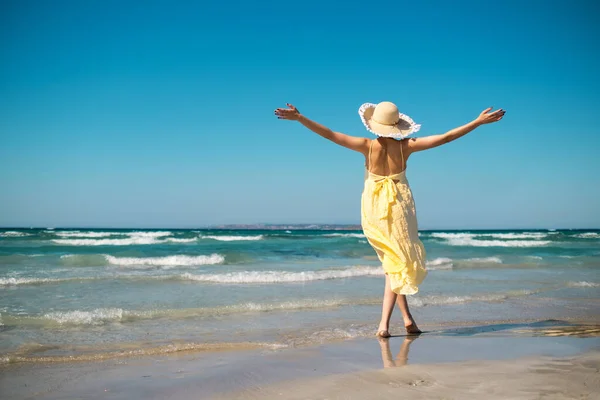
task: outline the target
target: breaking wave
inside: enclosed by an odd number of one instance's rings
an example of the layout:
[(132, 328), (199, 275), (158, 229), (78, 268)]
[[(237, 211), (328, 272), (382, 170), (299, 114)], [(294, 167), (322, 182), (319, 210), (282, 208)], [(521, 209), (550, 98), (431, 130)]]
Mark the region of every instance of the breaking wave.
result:
[(364, 234), (356, 233), (334, 233), (330, 234), (326, 234), (322, 236), (329, 237), (344, 237), (361, 238), (365, 238), (365, 236)]
[(168, 309), (139, 310), (127, 310), (120, 308), (99, 308), (92, 310), (77, 310), (47, 313), (39, 316), (17, 316), (5, 315), (5, 325), (56, 325), (85, 326), (103, 325), (109, 323), (122, 323), (140, 320), (163, 318), (179, 319), (186, 318), (212, 316), (220, 316), (234, 314), (256, 312), (289, 311), (311, 309), (320, 309), (350, 305), (365, 305), (378, 304), (381, 300), (377, 298), (365, 299), (340, 299), (302, 299), (277, 303), (263, 303), (249, 302), (227, 306), (200, 308)]
[(127, 233), (121, 232), (102, 232), (88, 231), (84, 232), (80, 231), (56, 231), (51, 233), (55, 235), (64, 238), (76, 237), (81, 238), (98, 238), (107, 237), (115, 235), (127, 235)]
[(21, 237), (32, 236), (32, 234), (24, 232), (16, 231), (3, 231), (5, 232), (0, 232), (0, 237), (5, 237), (9, 238), (16, 237)]
[(437, 258), (433, 260), (427, 261), (426, 262), (426, 266), (428, 270), (437, 270), (452, 269), (453, 265), (453, 260), (449, 258), (445, 258), (441, 257), (442, 258)]
[(417, 297), (411, 296), (409, 302), (410, 304), (418, 307), (442, 305), (447, 305), (460, 304), (479, 301), (484, 302), (492, 302), (499, 301), (514, 297), (528, 296), (535, 293), (535, 291), (522, 290), (512, 292), (492, 294), (465, 296), (431, 296)]
[(207, 235), (203, 236), (199, 236), (200, 239), (209, 239), (221, 241), (250, 241), (261, 240), (265, 237), (263, 235), (249, 236), (230, 236), (222, 235), (224, 236), (212, 235)]
[[(83, 232), (85, 238), (69, 238), (75, 236), (81, 236), (79, 231), (69, 231), (63, 236), (68, 239), (53, 239), (52, 242), (63, 245), (82, 246), (95, 246), (112, 245), (116, 246), (133, 245), (144, 245), (164, 243), (172, 240), (173, 238), (163, 239), (167, 236), (171, 236), (173, 234), (168, 231), (138, 231), (114, 233), (123, 236), (130, 236), (127, 238), (110, 238), (96, 239), (98, 238), (111, 236), (113, 233), (103, 232)], [(64, 232), (55, 232), (56, 235)]]
[(498, 257), (484, 257), (480, 258), (471, 258), (464, 260), (465, 262), (482, 263), (491, 263), (500, 264), (502, 263), (502, 259)]
[(0, 278), (0, 286), (8, 286), (31, 285), (38, 285), (52, 283), (58, 283), (72, 281), (76, 281), (91, 280), (96, 278), (83, 278), (85, 277), (77, 278), (14, 278)]
[(155, 244), (163, 242), (151, 237), (134, 237), (136, 238), (112, 239), (53, 239), (52, 242), (63, 245), (80, 246), (101, 246), (110, 245), (114, 246), (137, 245), (144, 245)]
[(128, 266), (134, 266), (138, 265), (147, 266), (168, 266), (172, 267), (181, 266), (190, 266), (222, 264), (225, 260), (224, 256), (216, 253), (208, 256), (204, 255), (196, 256), (176, 255), (160, 257), (149, 257), (145, 258), (127, 257), (117, 257), (109, 255), (104, 255), (104, 257), (111, 265)]
[(569, 282), (568, 286), (573, 287), (600, 287), (600, 283), (589, 282), (585, 281), (581, 281), (577, 282)]
[(585, 232), (587, 233), (583, 233), (574, 235), (574, 237), (585, 239), (599, 239), (600, 237), (600, 233), (594, 232)]
[(479, 239), (477, 237), (486, 236), (482, 234), (462, 233), (434, 233), (430, 235), (436, 238), (445, 239), (445, 244), (453, 246), (491, 247), (540, 247), (545, 246), (551, 243), (551, 241), (543, 240), (538, 240), (531, 237), (532, 240), (493, 240)]
[(287, 283), (349, 278), (363, 276), (378, 276), (385, 275), (381, 267), (375, 267), (357, 266), (346, 269), (338, 270), (332, 270), (334, 269), (314, 271), (291, 272), (285, 271), (251, 271), (235, 272), (219, 274), (204, 274), (198, 275), (187, 273), (181, 275), (181, 279), (200, 282), (219, 283)]

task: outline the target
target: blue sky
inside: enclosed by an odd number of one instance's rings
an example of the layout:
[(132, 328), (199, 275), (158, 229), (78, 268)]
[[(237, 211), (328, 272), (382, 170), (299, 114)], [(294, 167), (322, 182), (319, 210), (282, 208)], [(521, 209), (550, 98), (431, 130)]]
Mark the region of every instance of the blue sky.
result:
[(356, 112), (361, 103), (391, 100), (423, 127), (417, 136), (440, 133), (474, 119), (487, 106), (506, 108), (508, 114), (498, 125), (486, 126), (453, 143), (410, 157), (407, 174), (416, 200), (420, 225), (422, 229), (600, 227), (599, 136), (597, 117), (600, 104), (599, 7), (594, 2), (574, 1), (422, 1), (381, 3), (312, 1), (296, 2), (178, 2), (156, 1), (2, 1), (0, 14), (0, 226), (194, 227), (231, 223), (359, 223), (363, 171), (363, 156), (332, 144), (294, 123), (275, 119), (272, 110), (291, 101), (306, 115), (336, 130), (358, 136), (368, 136)]

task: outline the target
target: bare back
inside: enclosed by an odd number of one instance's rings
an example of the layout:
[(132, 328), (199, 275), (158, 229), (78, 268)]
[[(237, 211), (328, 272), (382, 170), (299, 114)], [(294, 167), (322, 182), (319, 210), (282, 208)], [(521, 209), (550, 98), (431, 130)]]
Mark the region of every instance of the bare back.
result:
[(403, 156), (408, 153), (403, 140), (397, 140), (389, 138), (381, 138), (381, 137), (371, 141), (369, 153), (366, 154), (366, 165), (367, 169), (374, 174), (384, 176), (397, 174), (403, 172), (406, 167), (406, 160)]

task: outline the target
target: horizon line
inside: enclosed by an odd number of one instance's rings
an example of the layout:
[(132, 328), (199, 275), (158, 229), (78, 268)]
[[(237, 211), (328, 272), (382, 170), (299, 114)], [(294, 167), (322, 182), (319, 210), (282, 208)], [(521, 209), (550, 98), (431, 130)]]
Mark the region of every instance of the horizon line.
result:
[[(259, 223), (255, 224), (219, 224), (206, 226), (192, 227), (131, 227), (99, 226), (56, 226), (52, 227), (40, 226), (0, 226), (1, 230), (14, 229), (21, 230), (32, 229), (44, 229), (48, 230), (61, 229), (81, 229), (94, 230), (98, 229), (121, 230), (130, 230), (134, 229), (151, 230), (167, 229), (168, 230), (186, 230), (227, 229), (250, 230), (260, 230), (267, 227), (285, 229), (301, 229), (308, 230), (310, 226), (316, 229), (331, 227), (332, 228), (345, 228), (349, 230), (362, 230), (361, 224), (339, 223), (324, 223), (318, 224), (304, 223), (300, 224), (286, 223)], [(427, 228), (419, 229), (419, 231), (484, 231), (499, 230), (514, 231), (537, 230), (545, 230), (549, 231), (558, 230), (600, 230), (600, 228), (594, 228), (590, 227), (582, 228), (568, 228), (564, 227), (548, 228), (544, 227), (514, 228), (508, 228), (489, 227), (485, 228)]]

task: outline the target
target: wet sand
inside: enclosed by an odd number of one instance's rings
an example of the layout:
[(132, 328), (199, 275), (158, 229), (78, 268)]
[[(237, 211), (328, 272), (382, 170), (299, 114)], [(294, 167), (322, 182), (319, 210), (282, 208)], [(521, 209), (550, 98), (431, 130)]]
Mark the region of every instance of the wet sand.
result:
[(386, 340), (369, 338), (288, 349), (242, 349), (226, 351), (211, 351), (103, 360), (98, 362), (19, 363), (3, 367), (0, 371), (0, 397), (10, 399), (277, 399), (375, 399), (406, 395), (416, 399), (457, 398), (515, 399), (564, 398), (591, 399), (600, 397), (600, 330), (597, 325), (565, 325), (556, 320), (524, 324), (499, 324), (431, 330), (419, 337), (396, 336)]
[(325, 377), (292, 381), (266, 387), (259, 387), (227, 394), (215, 398), (226, 399), (371, 399), (408, 398), (415, 399), (600, 399), (600, 352), (591, 352), (578, 356), (566, 358), (538, 357), (523, 358), (509, 361), (476, 361), (439, 364), (405, 365), (403, 359), (398, 359), (383, 370), (329, 376)]

